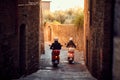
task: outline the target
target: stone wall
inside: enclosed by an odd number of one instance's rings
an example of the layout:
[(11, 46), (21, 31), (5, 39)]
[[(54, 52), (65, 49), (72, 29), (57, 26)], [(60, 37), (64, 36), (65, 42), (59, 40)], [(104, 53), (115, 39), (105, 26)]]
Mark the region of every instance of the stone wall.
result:
[(119, 80), (120, 78), (119, 73), (120, 75), (120, 69), (119, 71), (120, 65), (120, 38), (118, 37), (114, 37), (114, 49), (113, 62), (113, 80)]
[(10, 78), (14, 78), (18, 77), (19, 73), (19, 69), (18, 56), (19, 55), (18, 52), (18, 35), (17, 31), (18, 33), (17, 24), (17, 6), (16, 2), (17, 4), (16, 0), (8, 1), (10, 0), (0, 0), (0, 78), (2, 80), (1, 78), (3, 78), (5, 80), (9, 80)]
[(114, 50), (113, 59), (113, 80), (120, 80), (120, 74), (119, 76), (120, 72), (120, 69), (119, 71), (120, 65), (120, 30), (119, 32), (120, 28), (120, 12), (119, 14), (120, 10), (120, 0), (115, 0), (115, 5), (114, 9), (115, 7), (114, 12), (114, 46), (113, 44), (114, 48), (113, 52)]
[[(73, 41), (74, 41), (76, 45), (78, 50), (83, 51), (83, 28), (79, 28), (79, 29), (75, 26), (72, 24), (63, 24), (59, 25), (47, 24), (45, 28), (45, 41), (49, 41), (48, 38), (51, 37), (51, 42), (53, 42), (54, 38), (54, 37), (58, 37), (59, 38), (59, 42), (63, 45), (64, 48), (65, 46), (65, 45), (69, 40), (70, 37), (73, 37)], [(48, 34), (51, 34), (49, 37)], [(51, 32), (50, 30), (51, 28)], [(50, 33), (47, 33), (48, 32)]]
[(103, 33), (104, 19), (104, 8), (103, 10), (104, 1), (99, 1), (93, 0), (90, 5), (90, 10), (91, 8), (90, 13), (90, 21), (89, 26), (90, 34), (88, 34), (88, 44), (87, 42), (88, 46), (88, 49), (86, 57), (87, 55), (88, 57), (87, 62), (88, 60), (88, 65), (89, 69), (93, 76), (96, 76), (94, 77), (98, 78), (100, 77), (102, 68), (101, 69), (102, 63), (102, 59), (101, 55), (103, 54), (103, 42), (104, 44), (103, 40), (104, 32)]
[(42, 1), (40, 1), (40, 11), (39, 15), (41, 15), (39, 17), (40, 21), (39, 34), (40, 34), (39, 37), (39, 54), (44, 54), (45, 53), (44, 42), (44, 30), (43, 17), (43, 13), (42, 6), (43, 8), (42, 3)]
[(105, 0), (106, 4), (105, 2), (104, 17), (104, 24), (103, 28), (104, 32), (104, 36), (103, 41), (104, 41), (103, 46), (103, 51), (101, 57), (102, 55), (102, 74), (100, 75), (104, 75), (102, 77), (102, 79), (107, 79), (112, 80), (112, 64), (113, 60), (112, 62), (113, 56), (113, 26), (114, 28), (113, 23), (113, 21), (114, 17), (113, 19), (114, 13), (113, 14), (114, 10), (114, 6), (113, 2), (114, 4), (113, 0)]
[(7, 0), (0, 0), (0, 79), (2, 78), (5, 80), (9, 80), (13, 78), (18, 78), (23, 75), (32, 73), (32, 72), (36, 71), (39, 67), (39, 37), (38, 39), (39, 35), (39, 0), (31, 0), (34, 2), (31, 2), (27, 0), (11, 0), (13, 1)]
[(99, 80), (111, 80), (112, 78), (112, 32), (113, 22), (112, 24), (113, 17), (111, 11), (112, 13), (112, 1), (110, 0), (90, 0), (89, 2), (86, 0), (85, 1), (85, 16), (84, 33), (85, 31), (84, 36), (85, 36), (84, 39), (85, 39), (84, 50), (86, 58), (85, 57), (86, 63), (86, 64), (88, 68), (92, 75), (98, 79)]
[[(39, 4), (39, 0), (33, 0), (30, 2), (31, 1), (27, 2), (29, 1), (23, 1), (23, 3), (20, 2), (18, 5), (18, 19), (19, 17), (18, 21), (19, 25), (18, 23), (19, 27), (19, 35), (22, 34), (21, 36), (22, 39), (18, 40), (21, 41), (19, 40), (23, 41), (21, 40), (24, 39), (23, 42), (19, 43), (23, 45), (21, 46), (25, 48), (25, 51), (24, 49), (20, 49), (20, 51), (21, 53), (19, 54), (24, 54), (20, 56), (22, 57), (24, 61), (21, 62), (21, 65), (23, 62), (24, 66), (21, 66), (23, 70), (24, 67), (25, 72), (23, 71), (24, 74), (29, 74), (37, 70), (38, 70), (39, 66), (39, 25), (40, 27), (39, 22), (40, 22), (39, 19), (39, 14), (40, 16), (39, 11), (40, 11)], [(23, 31), (20, 32), (21, 26), (22, 25), (24, 24), (25, 26), (23, 27), (25, 27)], [(26, 36), (22, 36), (23, 34)], [(24, 44), (22, 43), (25, 42)]]

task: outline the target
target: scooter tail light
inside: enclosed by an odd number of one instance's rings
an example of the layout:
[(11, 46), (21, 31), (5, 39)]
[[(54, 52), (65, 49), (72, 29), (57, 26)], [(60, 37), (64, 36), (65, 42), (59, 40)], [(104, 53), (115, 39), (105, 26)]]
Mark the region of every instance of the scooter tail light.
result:
[(55, 56), (55, 58), (58, 58), (58, 56)]
[(69, 52), (69, 56), (72, 57), (74, 55), (70, 53)]

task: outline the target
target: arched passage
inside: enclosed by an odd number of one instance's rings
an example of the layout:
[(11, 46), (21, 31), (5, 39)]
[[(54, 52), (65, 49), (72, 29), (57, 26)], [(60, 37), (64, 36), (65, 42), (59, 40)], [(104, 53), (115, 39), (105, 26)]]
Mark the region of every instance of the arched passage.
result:
[(19, 54), (20, 52), (19, 57), (19, 63), (20, 71), (20, 75), (24, 75), (25, 73), (26, 68), (25, 70), (26, 66), (26, 51), (25, 53), (26, 49), (26, 36), (25, 38), (26, 34), (26, 25), (25, 24), (21, 24), (20, 29), (20, 38), (19, 42), (20, 46), (19, 44), (20, 51)]

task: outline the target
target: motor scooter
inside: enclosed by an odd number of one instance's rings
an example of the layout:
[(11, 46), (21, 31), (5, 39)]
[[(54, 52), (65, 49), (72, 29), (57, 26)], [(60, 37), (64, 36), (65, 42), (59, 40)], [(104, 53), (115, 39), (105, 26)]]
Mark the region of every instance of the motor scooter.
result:
[(72, 47), (68, 48), (68, 60), (69, 64), (72, 64), (74, 61), (74, 49), (75, 48)]
[(60, 57), (59, 58), (60, 52), (60, 50), (52, 50), (52, 63), (54, 67), (57, 67), (59, 63)]

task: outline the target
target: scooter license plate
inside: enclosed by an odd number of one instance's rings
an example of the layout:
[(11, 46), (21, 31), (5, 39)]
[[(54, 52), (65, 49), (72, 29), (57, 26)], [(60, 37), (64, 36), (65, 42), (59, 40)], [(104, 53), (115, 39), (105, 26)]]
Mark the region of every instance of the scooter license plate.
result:
[(55, 63), (58, 63), (57, 59), (56, 61), (55, 59)]
[(69, 60), (73, 60), (71, 57)]

